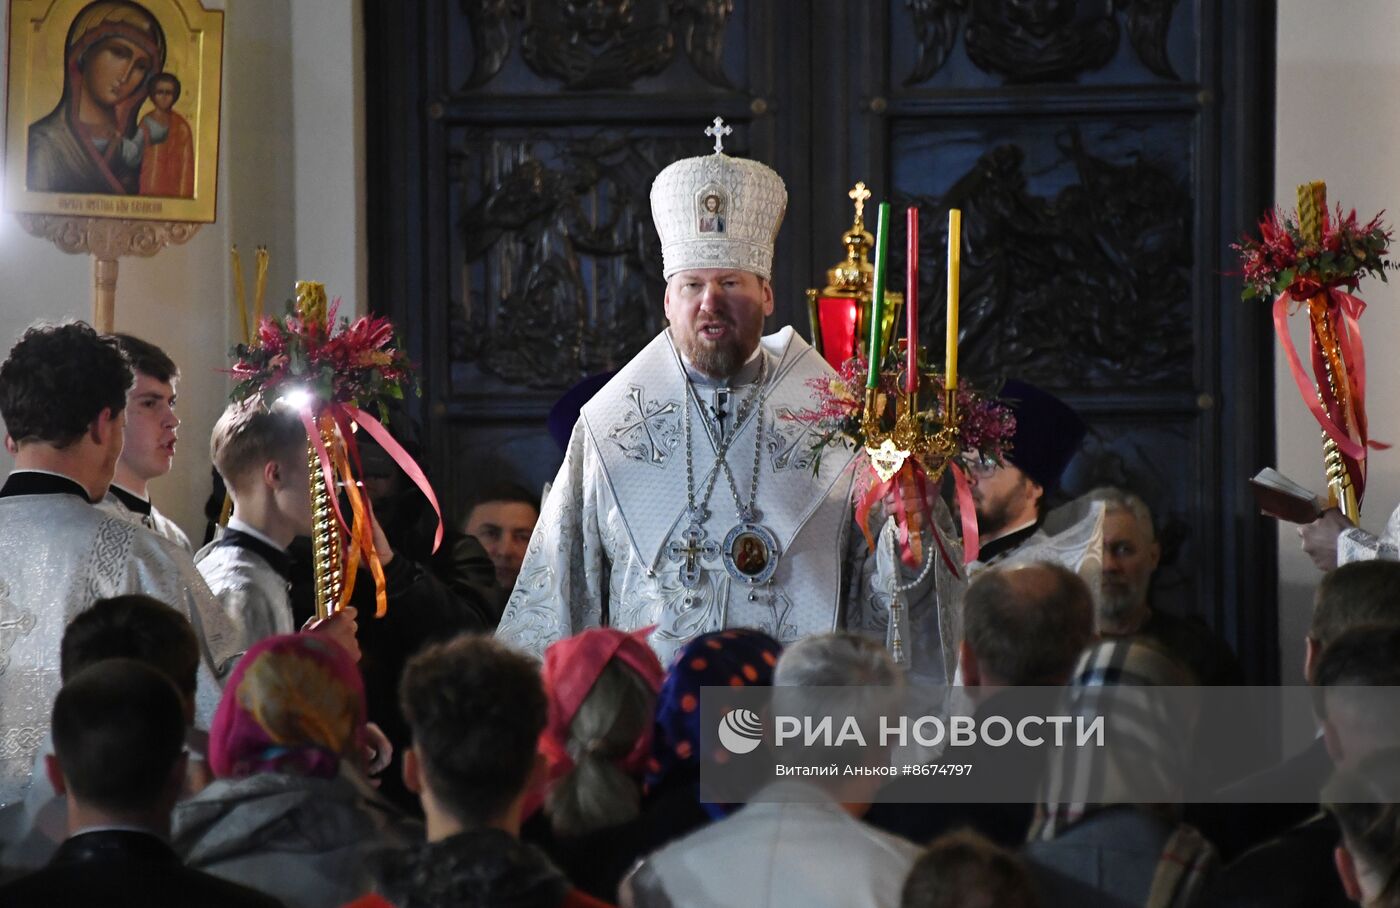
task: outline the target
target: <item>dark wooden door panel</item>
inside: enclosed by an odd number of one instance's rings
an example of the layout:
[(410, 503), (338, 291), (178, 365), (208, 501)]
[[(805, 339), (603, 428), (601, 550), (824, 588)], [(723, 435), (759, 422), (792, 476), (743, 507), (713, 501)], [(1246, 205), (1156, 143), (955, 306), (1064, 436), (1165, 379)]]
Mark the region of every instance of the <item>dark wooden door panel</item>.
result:
[[(1057, 115), (1027, 122), (1008, 115), (978, 119), (900, 119), (890, 123), (891, 193), (900, 205), (919, 203), (928, 223), (921, 225), (922, 259), (940, 264), (946, 244), (947, 208), (961, 208), (965, 226), (961, 311), (965, 368), (973, 375), (1011, 374), (1055, 389), (1080, 390), (1112, 386), (1190, 390), (1194, 387), (1193, 225), (1191, 149), (1194, 139), (1193, 118), (1183, 114), (1112, 118)], [(944, 269), (929, 266), (921, 271), (922, 331), (936, 331), (944, 317)], [(893, 258), (902, 264), (902, 245)]]

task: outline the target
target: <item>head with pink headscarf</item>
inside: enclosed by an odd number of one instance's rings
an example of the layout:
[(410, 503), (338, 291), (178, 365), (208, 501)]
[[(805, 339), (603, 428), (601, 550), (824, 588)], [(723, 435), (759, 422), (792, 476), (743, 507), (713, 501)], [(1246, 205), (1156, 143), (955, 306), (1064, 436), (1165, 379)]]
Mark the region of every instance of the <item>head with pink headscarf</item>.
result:
[(646, 640), (652, 628), (629, 633), (601, 627), (555, 643), (546, 651), (543, 677), (548, 703), (548, 720), (538, 748), (546, 760), (548, 781), (544, 792), (546, 809), (556, 833), (571, 836), (624, 823), (638, 814), (640, 799), (640, 783), (651, 747), (653, 709), (665, 673)]

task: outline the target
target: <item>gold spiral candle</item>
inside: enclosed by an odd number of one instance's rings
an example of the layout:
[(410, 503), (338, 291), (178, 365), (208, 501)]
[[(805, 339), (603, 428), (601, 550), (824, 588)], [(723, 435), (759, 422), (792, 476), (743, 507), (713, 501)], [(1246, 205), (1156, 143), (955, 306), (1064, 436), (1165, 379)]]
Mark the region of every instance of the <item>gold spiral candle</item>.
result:
[[(318, 620), (327, 617), (337, 609), (343, 582), (342, 554), (337, 523), (329, 491), (323, 478), (321, 465), (315, 444), (308, 439), (308, 465), (313, 511), (312, 541), (315, 584), (315, 613)], [(338, 442), (334, 421), (327, 414), (319, 416), (316, 423), (322, 443), (329, 453)]]
[[(1340, 354), (1340, 348), (1329, 318), (1325, 300), (1320, 296), (1310, 302), (1310, 320), (1319, 346), (1324, 352), (1323, 359), (1327, 386), (1332, 398), (1341, 409), (1339, 421), (1345, 431), (1351, 431), (1353, 424), (1353, 415), (1346, 364)], [(1358, 524), (1360, 502), (1347, 463), (1336, 441), (1324, 430), (1322, 434), (1325, 473), (1328, 486), (1330, 503), (1338, 507), (1346, 518), (1354, 524)], [(1319, 388), (1319, 399), (1326, 410), (1328, 401)]]

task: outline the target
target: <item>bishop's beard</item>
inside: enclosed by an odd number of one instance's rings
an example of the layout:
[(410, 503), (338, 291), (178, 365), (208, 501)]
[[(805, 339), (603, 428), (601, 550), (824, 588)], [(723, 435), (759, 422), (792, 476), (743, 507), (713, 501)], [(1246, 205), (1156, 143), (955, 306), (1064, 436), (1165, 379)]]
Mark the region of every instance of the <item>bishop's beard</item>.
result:
[(670, 329), (673, 340), (689, 364), (705, 374), (714, 378), (724, 379), (735, 375), (756, 350), (762, 335), (764, 314), (759, 310), (756, 318), (743, 325), (732, 319), (723, 320), (735, 329), (728, 337), (717, 341), (709, 341), (702, 337), (697, 326), (688, 333), (683, 333), (673, 324)]

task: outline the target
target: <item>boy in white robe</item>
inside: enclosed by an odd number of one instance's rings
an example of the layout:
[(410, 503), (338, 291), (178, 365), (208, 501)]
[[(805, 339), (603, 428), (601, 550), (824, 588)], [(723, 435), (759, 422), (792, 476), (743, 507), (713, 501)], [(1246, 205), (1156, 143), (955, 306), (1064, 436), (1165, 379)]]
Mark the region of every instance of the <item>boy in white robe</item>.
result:
[(180, 421), (175, 413), (176, 393), (179, 371), (172, 359), (156, 345), (126, 334), (114, 334), (114, 338), (134, 372), (134, 384), (128, 393), (123, 448), (110, 489), (98, 506), (109, 513), (137, 522), (194, 554), (189, 539), (180, 527), (154, 507), (148, 489), (149, 482), (169, 473), (172, 467)]

